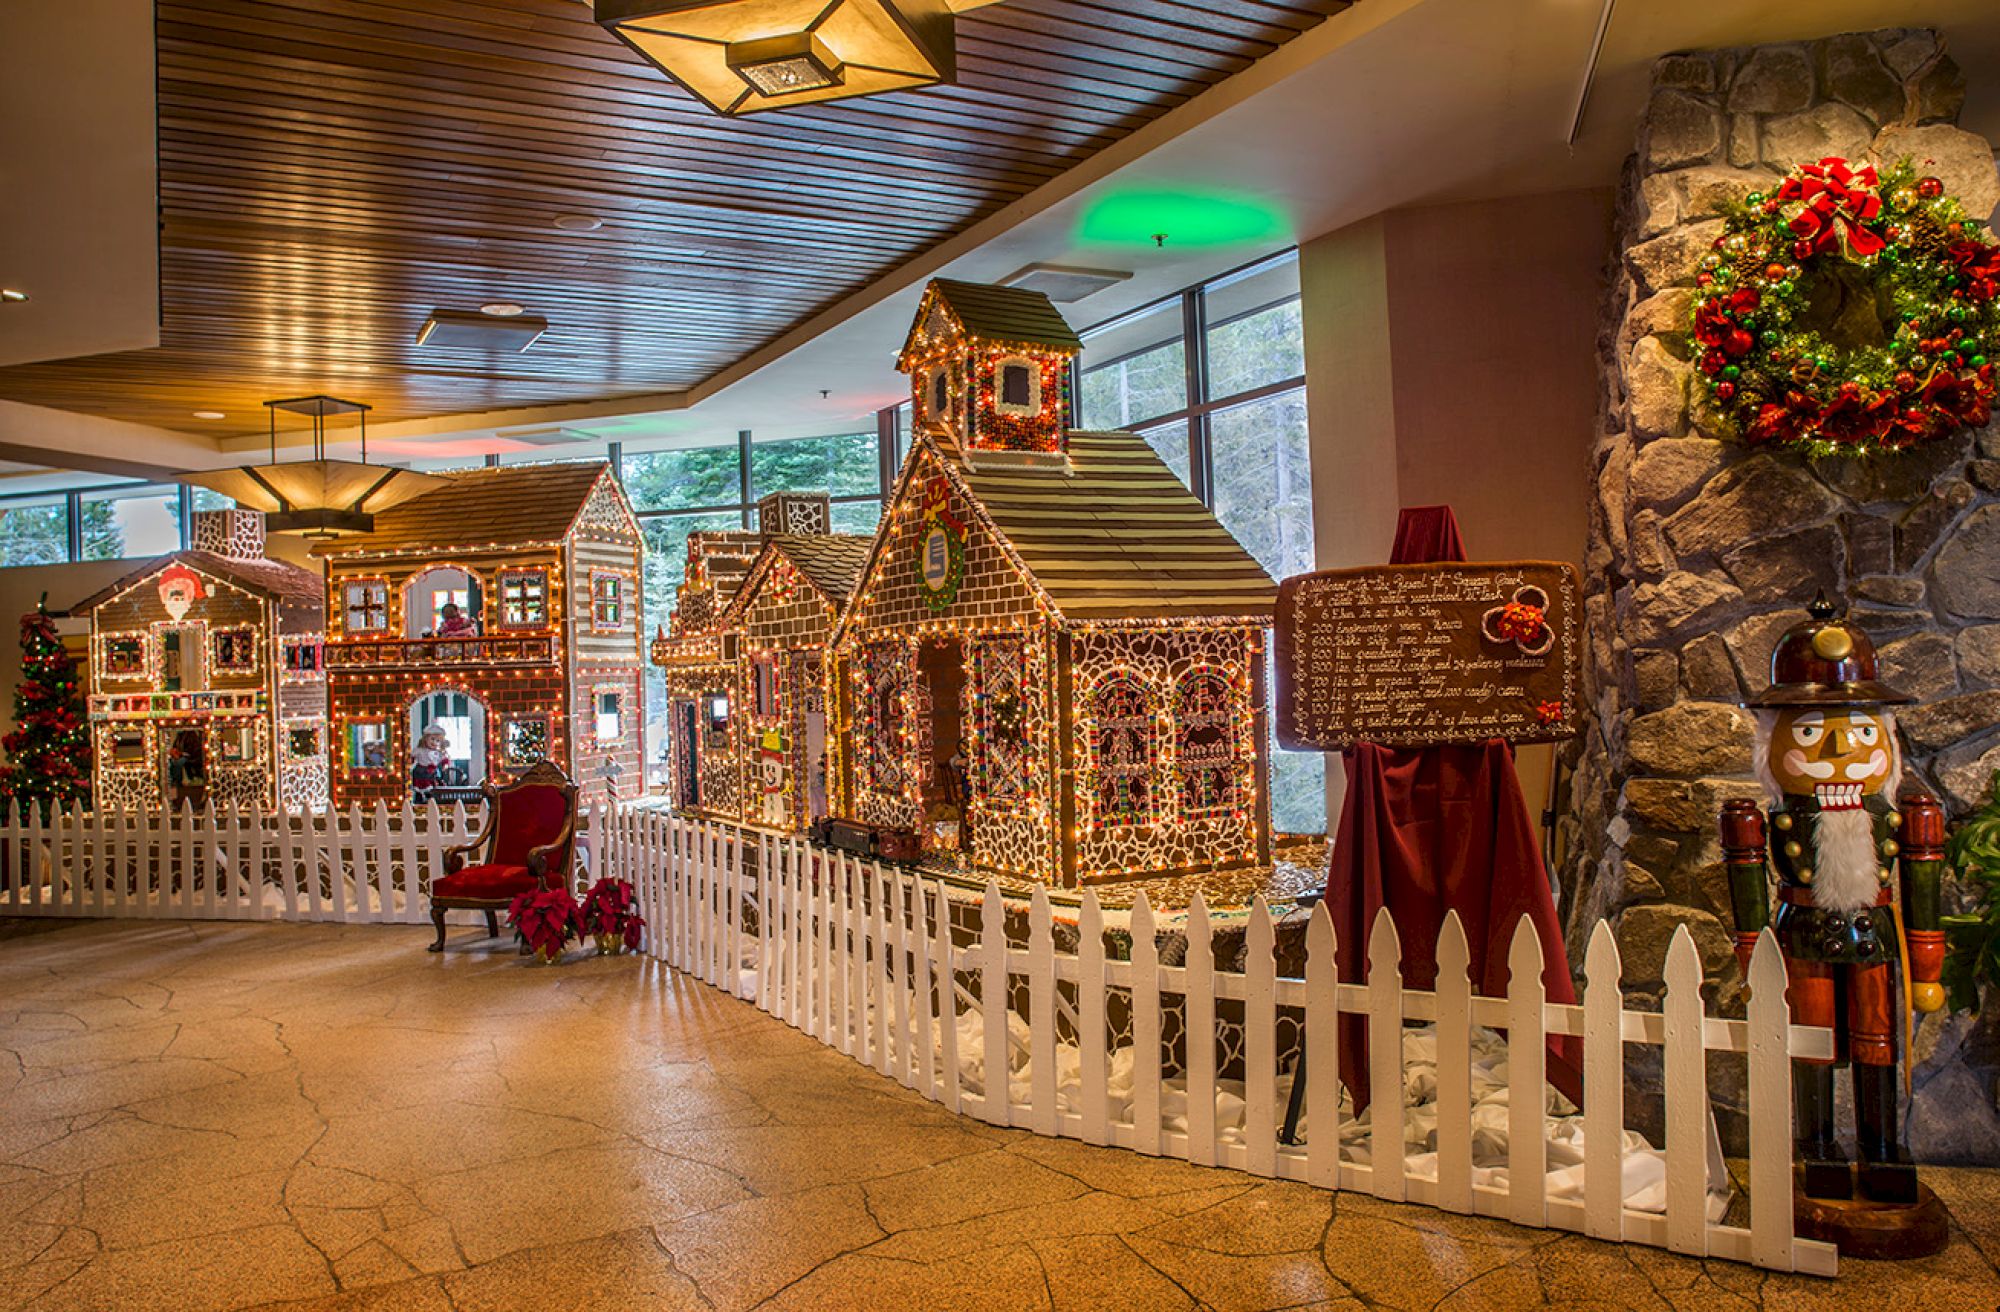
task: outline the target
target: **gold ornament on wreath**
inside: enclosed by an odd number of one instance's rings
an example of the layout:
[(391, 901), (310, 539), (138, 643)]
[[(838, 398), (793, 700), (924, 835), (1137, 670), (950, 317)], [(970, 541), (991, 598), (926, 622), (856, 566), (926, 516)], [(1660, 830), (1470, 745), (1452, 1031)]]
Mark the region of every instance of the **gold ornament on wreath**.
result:
[(1691, 321), (1697, 373), (1745, 444), (1792, 447), (1810, 454), (1904, 449), (1989, 423), (1996, 391), (1995, 358), (2000, 349), (2000, 250), (1934, 176), (1920, 176), (1908, 159), (1879, 173), (1874, 165), (1830, 157), (1794, 169), (1773, 192), (1752, 194), (1726, 212), (1726, 229), (1700, 263)]

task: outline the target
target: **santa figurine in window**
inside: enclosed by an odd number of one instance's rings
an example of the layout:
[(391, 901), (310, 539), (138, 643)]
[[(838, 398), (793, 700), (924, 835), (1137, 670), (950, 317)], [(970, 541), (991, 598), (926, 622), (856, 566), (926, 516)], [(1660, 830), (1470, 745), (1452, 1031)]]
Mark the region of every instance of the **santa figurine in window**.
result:
[(1822, 593), (1809, 608), (1809, 618), (1783, 633), (1772, 654), (1770, 688), (1744, 704), (1758, 712), (1757, 769), (1771, 799), (1768, 814), (1746, 799), (1728, 802), (1721, 813), (1721, 836), (1736, 925), (1735, 949), (1745, 974), (1760, 931), (1772, 924), (1786, 964), (1790, 1009), (1796, 1023), (1835, 1029), (1835, 1058), (1794, 1061), (1794, 1144), (1809, 1199), (1850, 1199), (1857, 1179), (1835, 1134), (1834, 1070), (1852, 1064), (1860, 1194), (1872, 1202), (1912, 1204), (1919, 1199), (1914, 1167), (1898, 1129), (1899, 1059), (1906, 1060), (1910, 1011), (1935, 1012), (1944, 1002), (1939, 976), (1945, 951), (1938, 903), (1945, 837), (1943, 809), (1930, 794), (1914, 790), (1898, 796), (1901, 768), (1891, 707), (1914, 700), (1879, 681), (1875, 649), (1866, 633), (1837, 615)]

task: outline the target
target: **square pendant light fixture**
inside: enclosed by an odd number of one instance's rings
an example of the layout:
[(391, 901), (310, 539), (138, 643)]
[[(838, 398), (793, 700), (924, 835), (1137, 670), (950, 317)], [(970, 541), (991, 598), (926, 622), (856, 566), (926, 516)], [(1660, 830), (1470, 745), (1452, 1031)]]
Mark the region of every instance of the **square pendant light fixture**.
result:
[(953, 11), (947, 0), (593, 0), (596, 20), (718, 112), (733, 115), (954, 81), (955, 75)]

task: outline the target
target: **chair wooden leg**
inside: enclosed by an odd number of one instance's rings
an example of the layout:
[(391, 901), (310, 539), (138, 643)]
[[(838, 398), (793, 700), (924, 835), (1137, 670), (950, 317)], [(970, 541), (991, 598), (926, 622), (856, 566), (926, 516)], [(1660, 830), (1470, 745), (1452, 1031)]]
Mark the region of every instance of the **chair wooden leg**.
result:
[(431, 917), (436, 928), (436, 938), (427, 950), (434, 953), (442, 952), (445, 938), (445, 909), (434, 904), (431, 911)]
[(497, 919), (497, 911), (488, 908), (485, 912), (485, 918), (489, 936), (495, 938), (500, 937), (500, 931)]

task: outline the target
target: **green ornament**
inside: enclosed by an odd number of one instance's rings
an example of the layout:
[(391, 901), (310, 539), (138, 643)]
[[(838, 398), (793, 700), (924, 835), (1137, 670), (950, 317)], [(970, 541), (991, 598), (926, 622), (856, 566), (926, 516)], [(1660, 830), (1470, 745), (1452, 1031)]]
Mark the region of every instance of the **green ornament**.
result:
[(1983, 354), (1976, 354), (1969, 357), (1968, 362), (1972, 367), (1976, 368), (1983, 367), (1987, 362), (1987, 357)]
[(1781, 296), (1790, 296), (1794, 290), (1794, 283), (1787, 279), (1780, 281), (1774, 285), (1772, 291)]
[(1723, 367), (1720, 372), (1723, 378), (1733, 381), (1737, 379), (1741, 376), (1741, 371), (1740, 367), (1734, 364), (1730, 364)]

